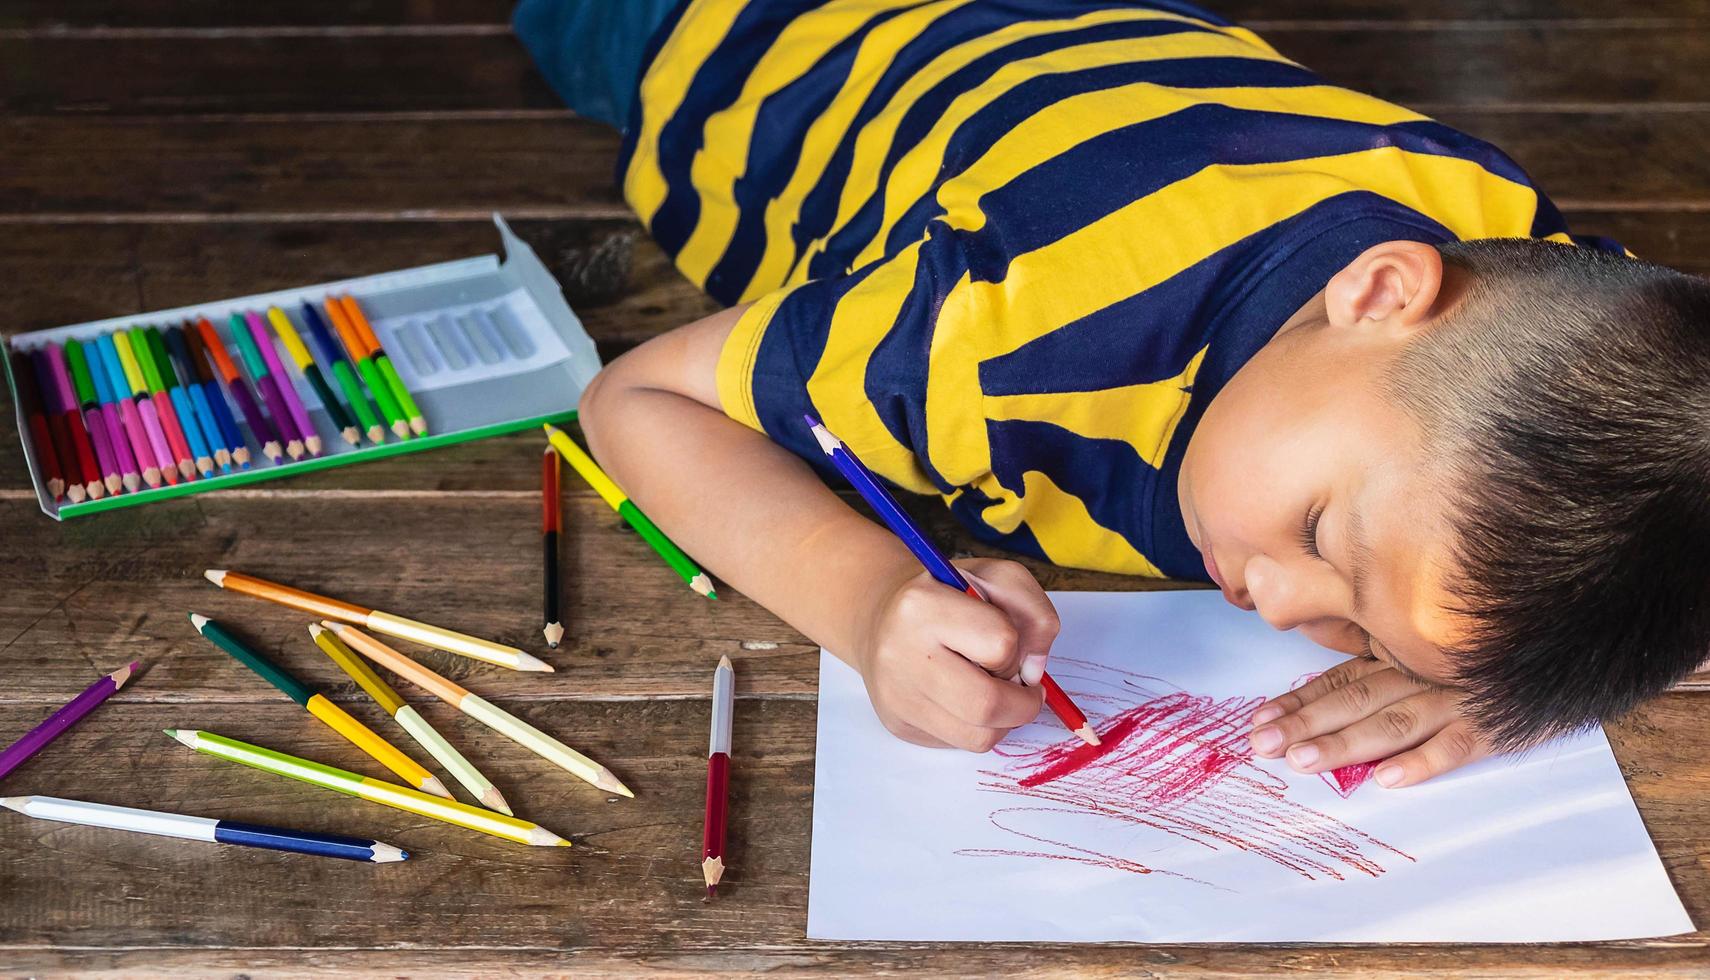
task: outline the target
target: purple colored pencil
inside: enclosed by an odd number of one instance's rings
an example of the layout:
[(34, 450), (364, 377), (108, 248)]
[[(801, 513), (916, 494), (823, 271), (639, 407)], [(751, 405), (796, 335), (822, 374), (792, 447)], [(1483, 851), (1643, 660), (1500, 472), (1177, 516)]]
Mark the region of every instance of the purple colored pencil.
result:
[(126, 683), (138, 668), (138, 662), (134, 662), (97, 681), (16, 742), (0, 751), (0, 780), (4, 778), (21, 764), (86, 716)]
[(276, 381), (271, 375), (264, 375), (255, 379), (256, 387), (276, 427), (285, 441), (287, 453), (294, 459), (300, 458), (304, 451), (303, 438), (290, 414)]
[(266, 364), (272, 377), (289, 412), (292, 423), (298, 431), (308, 452), (313, 455), (321, 455), (322, 443), (286, 369), (276, 350), (272, 334), (256, 311), (246, 311), (245, 320), (261, 356)]

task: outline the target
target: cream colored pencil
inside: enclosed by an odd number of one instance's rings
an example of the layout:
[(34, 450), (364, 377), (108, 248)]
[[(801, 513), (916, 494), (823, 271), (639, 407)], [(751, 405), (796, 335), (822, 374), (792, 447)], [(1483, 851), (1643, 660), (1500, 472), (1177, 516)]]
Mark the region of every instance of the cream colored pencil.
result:
[(318, 624), (310, 624), (309, 631), (316, 645), (375, 700), (400, 726), (457, 779), (459, 783), (485, 806), (508, 815), (514, 813), (497, 787), (478, 770), (439, 732), (337, 637)]
[(322, 625), (363, 655), (421, 687), (484, 724), (574, 775), (606, 791), (633, 798), (634, 794), (606, 768), (550, 736), (375, 639), (350, 626), (332, 621), (323, 621)]

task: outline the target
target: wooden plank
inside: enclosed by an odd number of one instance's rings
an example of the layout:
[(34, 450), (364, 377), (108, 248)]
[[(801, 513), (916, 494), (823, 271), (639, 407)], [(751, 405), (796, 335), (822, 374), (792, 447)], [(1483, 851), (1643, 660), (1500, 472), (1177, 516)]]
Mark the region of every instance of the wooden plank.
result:
[[(182, 113), (508, 110), (557, 107), (559, 103), (504, 23), (399, 29), (385, 28), (0, 32), (0, 109), (16, 113)], [(1393, 100), (1441, 105), (1624, 104), (1704, 101), (1697, 72), (1710, 56), (1710, 36), (1695, 19), (1648, 19), (1562, 22), (1440, 21), (1421, 24), (1332, 20), (1314, 23), (1258, 22), (1263, 35), (1281, 51), (1338, 83)], [(1516, 66), (1571, 65), (1567, 71), (1531, 71)]]
[[(0, 156), (0, 224), (35, 225), (73, 220), (202, 222), (232, 218), (272, 221), (347, 219), (484, 220), (495, 209), (515, 218), (619, 217), (627, 214), (614, 178), (618, 144), (612, 130), (572, 118), (395, 119), (384, 117), (294, 119), (255, 116), (232, 120), (40, 117), (0, 119), (0, 145), (29, 147), (28, 152)], [(1517, 160), (1564, 209), (1679, 210), (1710, 207), (1710, 110), (1659, 112), (1544, 111), (1463, 109), (1439, 114), (1443, 121), (1496, 144)]]
[[(235, 27), (389, 25), (501, 25), (508, 22), (513, 4), (503, 0), (305, 0), (289, 4), (233, 4), (218, 0), (13, 0), (0, 11), (0, 28), (50, 30), (108, 27), (174, 28), (231, 28)], [(1267, 0), (1224, 0), (1203, 5), (1221, 15), (1239, 21), (1351, 20), (1384, 23), (1426, 20), (1536, 20), (1557, 21), (1631, 19), (1633, 7), (1604, 0), (1428, 0), (1403, 6), (1386, 0), (1312, 0), (1281, 6)], [(1686, 18), (1710, 16), (1710, 5), (1701, 0), (1655, 0), (1644, 5), (1643, 15), (1648, 18)]]
[[(304, 492), (305, 477), (286, 491), (230, 491), (55, 524), (36, 512), (33, 500), (0, 499), (0, 525), (8, 528), (0, 578), (0, 655), (27, 655), (35, 668), (9, 675), (0, 702), (63, 703), (104, 670), (136, 658), (156, 665), (145, 681), (119, 695), (126, 700), (270, 701), (274, 693), (193, 632), (185, 616), (193, 610), (217, 619), (341, 699), (364, 698), (308, 640), (306, 614), (217, 589), (200, 577), (205, 568), (231, 568), (526, 648), (561, 668), (557, 675), (522, 674), (399, 643), (482, 694), (535, 698), (618, 698), (648, 695), (703, 696), (719, 654), (747, 658), (742, 691), (803, 697), (815, 691), (818, 646), (733, 589), (711, 602), (692, 593), (596, 496), (569, 479), (562, 547), (567, 635), (559, 651), (546, 651), (540, 636), (538, 491)], [(1047, 589), (1160, 588), (1146, 580), (1032, 565)], [(946, 511), (923, 499), (910, 504), (940, 539), (967, 553), (994, 554), (954, 527)], [(489, 442), (505, 469), (538, 471), (539, 438)], [(390, 465), (351, 467), (352, 478)]]
[[(880, 945), (853, 949), (803, 939), (811, 815), (815, 707), (811, 702), (744, 698), (738, 702), (732, 796), (732, 869), (718, 902), (703, 902), (695, 879), (707, 707), (699, 700), (505, 705), (612, 766), (638, 791), (634, 801), (610, 801), (501, 739), (429, 705), (427, 715), (480, 762), (522, 813), (572, 835), (577, 848), (525, 849), (192, 754), (158, 733), (164, 727), (197, 726), (371, 773), (374, 765), (292, 705), (110, 704), (9, 781), (33, 792), (374, 835), (413, 851), (409, 863), (379, 868), (113, 834), (5, 816), (0, 824), (0, 966), (17, 973), (57, 961), (48, 946), (82, 947), (99, 960), (161, 950), (165, 957), (131, 961), (202, 970), (240, 956), (300, 956), (300, 947), (402, 948), (417, 955), (479, 946), (482, 968), (502, 966), (510, 949), (525, 963), (548, 951), (610, 971), (660, 960), (666, 970), (776, 965), (788, 971), (935, 961), (955, 972), (997, 973), (1040, 961), (1037, 947)], [(1669, 940), (1567, 947), (1262, 947), (1074, 948), (1065, 960), (1100, 971), (1150, 961), (1162, 968), (1233, 972), (1285, 963), (1364, 972), (1446, 965), (1501, 974), (1525, 970), (1678, 968), (1703, 962), (1705, 933)], [(1672, 694), (1611, 735), (1642, 815), (1687, 909), (1701, 922), (1710, 910), (1710, 881), (1699, 859), (1706, 849), (1703, 698)], [(33, 721), (33, 712), (0, 707), (0, 730), (17, 731)], [(743, 950), (759, 950), (758, 959), (732, 958)]]

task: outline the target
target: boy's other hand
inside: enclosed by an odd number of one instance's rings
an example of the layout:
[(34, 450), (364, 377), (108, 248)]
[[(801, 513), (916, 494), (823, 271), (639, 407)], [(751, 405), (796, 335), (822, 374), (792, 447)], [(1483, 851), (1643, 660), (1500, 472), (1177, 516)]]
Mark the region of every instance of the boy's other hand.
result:
[(971, 559), (954, 563), (990, 600), (984, 603), (937, 581), (924, 571), (899, 581), (876, 605), (855, 658), (878, 716), (893, 735), (926, 746), (952, 746), (978, 752), (989, 751), (1012, 729), (1034, 720), (1043, 704), (1042, 690), (1019, 683), (1022, 678), (1036, 685), (1059, 627), (1056, 611), (1031, 574), (1015, 561)]
[(1285, 757), (1294, 770), (1317, 774), (1353, 764), (1382, 760), (1373, 775), (1379, 784), (1390, 789), (1413, 785), (1490, 755), (1491, 748), (1461, 714), (1459, 695), (1451, 689), (1423, 685), (1376, 659), (1363, 657), (1337, 666), (1295, 690), (1265, 703), (1253, 715), (1254, 730), (1249, 739), (1256, 754), (1265, 758)]

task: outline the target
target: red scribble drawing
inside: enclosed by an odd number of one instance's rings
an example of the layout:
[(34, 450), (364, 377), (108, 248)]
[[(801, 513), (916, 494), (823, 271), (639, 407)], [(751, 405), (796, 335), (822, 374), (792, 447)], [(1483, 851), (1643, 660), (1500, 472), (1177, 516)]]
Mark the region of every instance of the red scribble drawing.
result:
[[(1323, 773), (1318, 773), (1320, 778), (1344, 799), (1348, 798), (1368, 780), (1381, 760), (1376, 760), (1347, 766)], [(1319, 676), (1323, 672), (1312, 672), (1295, 679), (1289, 690), (1297, 689)]]
[[(1013, 736), (993, 751), (1009, 763), (1000, 770), (981, 770), (981, 789), (1030, 801), (1027, 805), (1001, 807), (988, 815), (994, 827), (1030, 842), (1027, 849), (966, 848), (955, 853), (966, 856), (1039, 858), (1077, 863), (1138, 874), (1162, 874), (1215, 887), (1223, 886), (1142, 861), (1140, 854), (1113, 853), (1073, 840), (1069, 829), (1044, 833), (1021, 829), (1042, 814), (1056, 815), (1047, 824), (1059, 828), (1080, 828), (1081, 820), (1062, 820), (1063, 815), (1088, 818), (1089, 840), (1135, 840), (1140, 835), (1111, 833), (1111, 823), (1156, 831), (1209, 850), (1234, 849), (1255, 855), (1310, 880), (1343, 880), (1350, 875), (1380, 876), (1397, 861), (1414, 861), (1410, 855), (1335, 818), (1289, 798), (1287, 781), (1257, 766), (1247, 741), (1248, 719), (1265, 698), (1213, 698), (1172, 690), (1160, 679), (1085, 661), (1054, 657), (1051, 673), (1071, 688), (1075, 699), (1094, 719), (1104, 744), (1090, 747), (1070, 736), (1042, 745)], [(1346, 797), (1365, 778), (1362, 774), (1345, 789), (1334, 783), (1330, 787)]]

